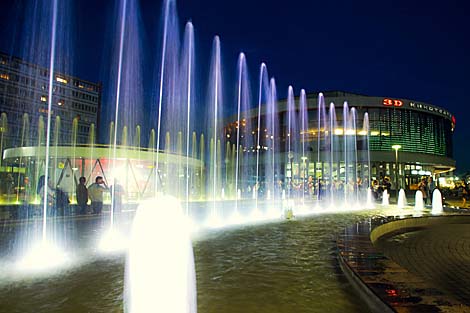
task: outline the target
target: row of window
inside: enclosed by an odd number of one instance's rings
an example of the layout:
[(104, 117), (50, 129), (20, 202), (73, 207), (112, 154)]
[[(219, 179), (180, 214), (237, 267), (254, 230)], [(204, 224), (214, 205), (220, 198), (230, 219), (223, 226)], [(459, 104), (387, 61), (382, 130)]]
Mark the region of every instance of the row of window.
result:
[[(18, 84), (10, 85), (0, 84), (0, 91), (5, 90), (9, 94), (18, 94), (21, 96), (29, 96), (32, 98), (31, 94), (35, 91), (27, 87), (36, 87), (36, 81), (25, 77), (21, 77), (20, 83), (24, 86)], [(72, 97), (85, 100), (92, 102), (98, 102), (98, 96), (91, 95), (83, 92), (80, 92), (59, 86), (54, 86), (52, 91), (56, 94)], [(11, 79), (12, 75), (3, 73), (0, 73), (0, 79), (11, 81), (15, 81)], [(42, 83), (40, 87), (42, 91), (48, 91), (48, 83)], [(25, 86), (27, 88), (20, 88)]]
[[(364, 113), (368, 112), (369, 118), (370, 149), (374, 151), (390, 151), (392, 145), (400, 144), (403, 151), (424, 153), (452, 157), (452, 125), (449, 119), (437, 115), (405, 109), (395, 110), (384, 108), (371, 108), (356, 112), (356, 130), (343, 128), (343, 123), (341, 119), (336, 119), (333, 130), (335, 145), (341, 146), (349, 135), (356, 135), (358, 144), (367, 133), (364, 129), (363, 122)], [(316, 111), (310, 111), (309, 130), (303, 134), (298, 124), (291, 132), (298, 135), (290, 136), (286, 124), (287, 114), (281, 113), (279, 122), (280, 128), (276, 137), (280, 137), (281, 142), (286, 142), (288, 138), (292, 137), (292, 144), (297, 144), (302, 141), (304, 136), (309, 148), (317, 151), (318, 125)], [(255, 116), (252, 121), (241, 123), (247, 125), (251, 124), (251, 130), (242, 126), (240, 134), (242, 144), (249, 142), (256, 142), (258, 135), (256, 127), (258, 121)], [(330, 123), (327, 116), (326, 121), (321, 123), (321, 135), (322, 141), (320, 150), (330, 150), (328, 140)], [(266, 119), (264, 115), (261, 119), (261, 144), (271, 146), (271, 131), (265, 127)], [(226, 138), (233, 142), (235, 138), (231, 139), (236, 133), (236, 125), (232, 124), (226, 128)], [(281, 143), (281, 150), (288, 149)], [(242, 139), (245, 134), (246, 138)]]
[[(29, 76), (33, 76), (38, 75), (45, 77), (49, 77), (49, 70), (44, 68), (40, 68), (36, 65), (21, 61), (17, 59), (10, 59), (6, 56), (0, 56), (0, 65), (4, 65), (4, 67), (9, 68), (15, 69), (22, 72), (26, 72), (30, 74)], [(72, 78), (68, 78), (63, 75), (56, 75), (55, 80), (63, 84), (72, 84), (73, 86), (93, 92), (99, 92), (100, 88), (98, 85), (89, 83), (78, 79)]]

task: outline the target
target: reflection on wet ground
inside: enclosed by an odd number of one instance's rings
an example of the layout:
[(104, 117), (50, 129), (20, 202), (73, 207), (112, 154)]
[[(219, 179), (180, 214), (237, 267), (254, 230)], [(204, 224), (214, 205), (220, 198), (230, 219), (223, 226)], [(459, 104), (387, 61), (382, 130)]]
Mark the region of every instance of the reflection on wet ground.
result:
[[(271, 312), (363, 312), (367, 310), (339, 269), (336, 257), (336, 237), (347, 225), (376, 216), (387, 216), (387, 209), (347, 213), (321, 214), (295, 220), (209, 231), (199, 234), (193, 243), (194, 247), (197, 276), (198, 312)], [(125, 257), (121, 255), (106, 257), (100, 256), (91, 247), (104, 226), (101, 220), (94, 219), (68, 220), (66, 227), (72, 229), (74, 235), (70, 244), (80, 262), (76, 266), (51, 276), (22, 279), (11, 279), (3, 272), (0, 287), (0, 312), (122, 312), (122, 300)], [(18, 232), (13, 226), (2, 232), (2, 247), (11, 247), (15, 240), (11, 233)], [(158, 282), (148, 282), (150, 287)]]

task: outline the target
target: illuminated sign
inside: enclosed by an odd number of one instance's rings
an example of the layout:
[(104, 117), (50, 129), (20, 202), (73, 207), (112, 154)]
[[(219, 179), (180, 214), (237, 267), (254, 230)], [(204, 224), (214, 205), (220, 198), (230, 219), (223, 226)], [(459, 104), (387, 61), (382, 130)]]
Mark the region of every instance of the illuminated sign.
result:
[[(448, 118), (452, 120), (453, 121), (451, 122), (455, 124), (455, 117), (449, 112), (441, 108), (433, 106), (427, 104), (423, 104), (414, 102), (409, 102), (408, 107), (410, 108), (424, 110), (422, 111), (427, 111), (439, 114)], [(382, 104), (383, 105), (389, 107), (404, 107), (404, 104), (403, 100), (396, 99), (384, 98)]]
[(391, 99), (385, 98), (387, 99), (383, 99), (383, 105), (388, 106), (400, 107), (403, 106), (403, 102), (400, 100), (395, 99)]
[(413, 102), (410, 102), (409, 105), (410, 108), (420, 109), (423, 110), (440, 114), (450, 119), (454, 118), (453, 117), (451, 113), (441, 108), (435, 107), (430, 105), (417, 103)]

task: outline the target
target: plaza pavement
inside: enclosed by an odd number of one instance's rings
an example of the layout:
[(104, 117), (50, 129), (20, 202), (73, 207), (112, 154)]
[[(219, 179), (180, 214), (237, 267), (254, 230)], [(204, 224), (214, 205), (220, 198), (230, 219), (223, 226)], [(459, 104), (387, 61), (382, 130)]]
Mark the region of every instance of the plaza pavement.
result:
[(337, 241), (340, 263), (346, 275), (367, 302), (373, 311), (386, 312), (470, 312), (470, 214), (445, 214), (438, 216), (432, 216), (426, 211), (422, 217), (399, 216), (361, 222), (348, 228), (339, 236)]

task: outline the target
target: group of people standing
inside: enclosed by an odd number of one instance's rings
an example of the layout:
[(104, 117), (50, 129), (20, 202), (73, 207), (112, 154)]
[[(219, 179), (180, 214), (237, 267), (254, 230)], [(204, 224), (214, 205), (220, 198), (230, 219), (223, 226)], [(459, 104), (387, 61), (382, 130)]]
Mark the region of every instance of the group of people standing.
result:
[(120, 212), (122, 204), (122, 197), (124, 193), (122, 186), (117, 183), (117, 180), (115, 180), (115, 184), (109, 188), (106, 184), (102, 176), (98, 176), (95, 178), (95, 182), (88, 187), (86, 187), (86, 177), (80, 177), (76, 190), (77, 203), (79, 210), (79, 214), (88, 214), (88, 200), (90, 200), (91, 214), (101, 214), (103, 206), (104, 193), (110, 191), (112, 195), (113, 204), (115, 212)]
[[(110, 189), (105, 182), (102, 176), (97, 176), (94, 183), (87, 187), (85, 177), (80, 177), (78, 185), (76, 187), (76, 195), (78, 211), (78, 214), (84, 215), (89, 213), (88, 201), (90, 200), (90, 205), (91, 213), (97, 215), (102, 213), (104, 194), (107, 192), (115, 193), (112, 196), (115, 211), (118, 212), (121, 210), (122, 198), (124, 191), (122, 187), (116, 182)], [(45, 181), (45, 176), (41, 176), (39, 179), (37, 189), (36, 191), (40, 198), (42, 203), (47, 201), (50, 213), (56, 215), (53, 213), (64, 213), (64, 210), (70, 202), (68, 195), (58, 187), (55, 189), (50, 179), (46, 185)]]
[(86, 177), (79, 177), (79, 184), (77, 185), (76, 192), (77, 203), (79, 211), (79, 214), (88, 214), (88, 201), (90, 198), (91, 204), (91, 208), (92, 214), (101, 214), (103, 206), (103, 196), (105, 192), (109, 189), (101, 176), (97, 176), (94, 183), (87, 188), (86, 185)]
[(427, 178), (425, 177), (424, 176), (421, 180), (418, 185), (418, 190), (421, 191), (423, 198), (424, 204), (427, 205), (428, 203), (428, 198), (430, 204), (432, 203), (432, 199), (433, 193), (436, 188), (436, 184), (431, 176)]

